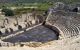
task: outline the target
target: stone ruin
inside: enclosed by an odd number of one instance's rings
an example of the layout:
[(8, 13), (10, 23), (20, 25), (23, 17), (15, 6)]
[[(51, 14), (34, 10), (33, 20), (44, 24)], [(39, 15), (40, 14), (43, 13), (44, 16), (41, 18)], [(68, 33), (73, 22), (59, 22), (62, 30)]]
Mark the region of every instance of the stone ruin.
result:
[(43, 20), (43, 19), (41, 15), (32, 16), (34, 15), (31, 13), (27, 13), (29, 14), (22, 14), (22, 16), (20, 17), (18, 16), (11, 18), (8, 17), (3, 19), (1, 22), (0, 27), (1, 31), (0, 32), (4, 34), (11, 33), (15, 31), (22, 30), (24, 28), (28, 28), (38, 24), (44, 21)]
[[(2, 34), (1, 39), (3, 42), (8, 42), (9, 44), (9, 41), (12, 45), (16, 46), (15, 42), (16, 43), (17, 43), (21, 44), (21, 46), (25, 45), (26, 43), (27, 44), (27, 42), (32, 42), (30, 41), (35, 42), (40, 42), (44, 43), (50, 41), (59, 40), (66, 39), (70, 39), (76, 37), (77, 39), (80, 35), (80, 21), (79, 23), (80, 19), (80, 14), (78, 12), (74, 12), (70, 11), (72, 12), (68, 11), (70, 12), (64, 11), (63, 6), (64, 8), (64, 4), (61, 3), (62, 6), (63, 4), (62, 10), (60, 9), (57, 10), (57, 8), (52, 8), (48, 11), (48, 15), (47, 18), (43, 16), (39, 15), (33, 16), (32, 13), (27, 14), (23, 14), (21, 17), (17, 18), (12, 18), (14, 19), (10, 18), (9, 22), (8, 19), (5, 19), (5, 20), (7, 24), (4, 24), (3, 22), (3, 27), (1, 26), (0, 30), (1, 28), (0, 34), (1, 36)], [(6, 30), (4, 31), (2, 33), (2, 30)], [(25, 43), (25, 44), (23, 44), (21, 43)]]
[(55, 10), (57, 11), (60, 10), (68, 12), (80, 12), (80, 4), (79, 3), (75, 4), (68, 4), (70, 5), (66, 4), (65, 4), (61, 2), (59, 2), (55, 3), (54, 11)]

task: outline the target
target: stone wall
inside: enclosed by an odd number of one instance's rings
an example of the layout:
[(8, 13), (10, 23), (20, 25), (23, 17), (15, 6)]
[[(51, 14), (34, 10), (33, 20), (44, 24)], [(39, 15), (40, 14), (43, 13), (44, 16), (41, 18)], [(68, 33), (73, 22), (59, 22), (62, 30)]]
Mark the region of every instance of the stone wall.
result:
[[(18, 15), (12, 18), (7, 17), (7, 18), (5, 17), (2, 21), (0, 21), (2, 23), (0, 24), (0, 34), (2, 34), (3, 36), (6, 36), (18, 32), (18, 31), (21, 31), (22, 29), (26, 29), (30, 27), (33, 27), (33, 26), (37, 25), (43, 22), (43, 17), (41, 15), (35, 15), (34, 17), (32, 13), (23, 14), (19, 16), (18, 14)], [(6, 20), (6, 19), (8, 19)], [(7, 22), (8, 21), (8, 22)]]

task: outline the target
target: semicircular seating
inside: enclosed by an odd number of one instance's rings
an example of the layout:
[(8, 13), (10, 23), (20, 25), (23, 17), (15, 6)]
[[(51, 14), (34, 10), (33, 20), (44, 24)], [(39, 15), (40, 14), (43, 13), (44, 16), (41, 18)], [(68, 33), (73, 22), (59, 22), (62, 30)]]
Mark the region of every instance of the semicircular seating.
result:
[[(62, 12), (62, 15), (61, 12), (59, 15), (56, 11), (55, 13), (53, 13), (49, 16), (47, 18), (46, 23), (52, 24), (54, 26), (58, 27), (63, 33), (64, 37), (68, 38), (76, 36), (80, 34), (80, 21), (79, 23), (80, 19), (79, 14), (69, 13), (71, 14), (68, 13)], [(64, 13), (64, 16), (63, 14)], [(67, 14), (67, 15), (66, 16), (66, 14)]]

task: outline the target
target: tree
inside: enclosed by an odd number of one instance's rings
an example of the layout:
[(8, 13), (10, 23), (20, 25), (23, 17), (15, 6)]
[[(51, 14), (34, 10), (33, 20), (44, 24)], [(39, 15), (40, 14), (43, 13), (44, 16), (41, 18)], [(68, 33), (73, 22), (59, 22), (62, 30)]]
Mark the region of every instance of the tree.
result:
[(10, 9), (5, 8), (1, 10), (3, 11), (1, 12), (4, 12), (5, 16), (14, 16), (14, 12)]

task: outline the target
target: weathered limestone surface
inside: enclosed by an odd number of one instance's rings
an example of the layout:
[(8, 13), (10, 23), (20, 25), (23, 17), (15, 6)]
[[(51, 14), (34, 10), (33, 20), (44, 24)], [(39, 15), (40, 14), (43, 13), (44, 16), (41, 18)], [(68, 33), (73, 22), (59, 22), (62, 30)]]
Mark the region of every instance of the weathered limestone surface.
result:
[(52, 12), (48, 17), (46, 21), (47, 21), (47, 24), (50, 24), (58, 28), (58, 30), (59, 28), (61, 32), (62, 31), (61, 35), (62, 33), (64, 37), (68, 38), (79, 35), (80, 33), (80, 21), (79, 23), (80, 19), (80, 14), (70, 12), (56, 11), (57, 12)]

